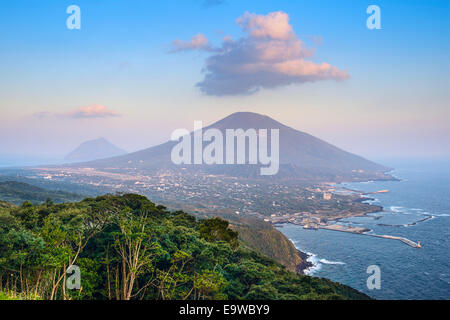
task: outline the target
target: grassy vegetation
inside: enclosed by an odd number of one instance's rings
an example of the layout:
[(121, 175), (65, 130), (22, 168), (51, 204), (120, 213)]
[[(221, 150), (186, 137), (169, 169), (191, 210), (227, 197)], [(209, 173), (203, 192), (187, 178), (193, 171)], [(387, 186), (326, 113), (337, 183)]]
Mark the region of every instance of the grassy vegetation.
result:
[[(367, 296), (349, 287), (323, 279), (300, 275), (290, 271), (275, 261), (245, 247), (238, 239), (238, 233), (230, 229), (227, 221), (217, 218), (199, 220), (183, 211), (169, 212), (162, 206), (157, 206), (145, 197), (133, 194), (120, 195), (107, 195), (74, 203), (55, 204), (50, 202), (38, 205), (27, 202), (19, 206), (0, 206), (0, 291), (3, 290), (2, 297), (10, 298), (63, 299), (99, 299), (122, 300), (143, 299), (148, 300), (167, 299), (367, 299)], [(81, 271), (81, 290), (68, 290), (65, 284), (68, 279), (66, 271), (70, 265), (77, 265)], [(4, 294), (5, 292), (21, 292), (17, 295)]]

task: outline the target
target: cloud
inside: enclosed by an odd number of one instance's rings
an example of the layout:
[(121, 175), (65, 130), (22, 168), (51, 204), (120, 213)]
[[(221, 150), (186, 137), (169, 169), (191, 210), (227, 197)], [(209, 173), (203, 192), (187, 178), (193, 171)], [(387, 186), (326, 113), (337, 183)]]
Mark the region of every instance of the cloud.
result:
[(190, 41), (185, 41), (179, 40), (177, 39), (172, 42), (170, 52), (176, 52), (194, 50), (200, 50), (211, 51), (211, 47), (207, 38), (202, 34), (198, 34), (194, 36), (193, 36)]
[(75, 119), (84, 119), (103, 118), (118, 117), (121, 115), (111, 110), (102, 105), (89, 105), (91, 106), (80, 107), (75, 110), (64, 113), (51, 113), (46, 111), (33, 114), (34, 117), (41, 119), (55, 116), (68, 118)]
[[(212, 48), (206, 38), (202, 38), (202, 42), (208, 44), (208, 51), (212, 54), (206, 58), (204, 70), (205, 74), (204, 79), (196, 85), (204, 94), (217, 96), (251, 94), (256, 92), (263, 88), (274, 88), (288, 85), (325, 80), (344, 80), (349, 78), (349, 74), (325, 62), (317, 63), (308, 59), (314, 57), (315, 49), (307, 48), (304, 43), (295, 33), (290, 23), (288, 14), (280, 11), (270, 13), (266, 15), (260, 15), (247, 12), (236, 20), (236, 24), (245, 32), (245, 36), (235, 40), (228, 36), (224, 38), (220, 48)], [(204, 46), (185, 46), (191, 50), (204, 50)]]
[(275, 39), (284, 40), (292, 39), (296, 37), (291, 25), (289, 23), (289, 16), (285, 13), (280, 11), (278, 12), (273, 12), (266, 15), (258, 15), (247, 12), (236, 20), (236, 24), (240, 26), (245, 32), (249, 33), (249, 36), (255, 38)]
[(104, 106), (102, 105), (89, 105), (91, 106), (81, 107), (74, 111), (67, 113), (66, 116), (73, 118), (102, 118), (117, 117), (120, 115), (114, 111), (110, 110)]

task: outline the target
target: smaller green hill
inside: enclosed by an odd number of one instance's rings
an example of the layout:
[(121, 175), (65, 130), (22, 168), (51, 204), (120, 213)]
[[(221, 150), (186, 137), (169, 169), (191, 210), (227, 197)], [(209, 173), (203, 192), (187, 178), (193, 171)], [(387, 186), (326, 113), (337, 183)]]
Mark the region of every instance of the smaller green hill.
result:
[(0, 200), (6, 201), (14, 204), (19, 205), (26, 201), (29, 201), (36, 204), (43, 203), (49, 199), (53, 202), (58, 203), (74, 201), (78, 201), (84, 198), (80, 195), (63, 191), (48, 190), (43, 188), (31, 185), (26, 183), (15, 181), (4, 181), (0, 183)]
[(301, 257), (299, 252), (288, 238), (271, 225), (259, 219), (253, 218), (241, 218), (238, 222), (234, 221), (231, 222), (232, 224), (231, 228), (235, 230), (239, 233), (239, 238), (243, 246), (256, 251), (275, 260), (285, 266), (291, 271), (295, 271), (298, 270), (299, 266), (306, 263)]

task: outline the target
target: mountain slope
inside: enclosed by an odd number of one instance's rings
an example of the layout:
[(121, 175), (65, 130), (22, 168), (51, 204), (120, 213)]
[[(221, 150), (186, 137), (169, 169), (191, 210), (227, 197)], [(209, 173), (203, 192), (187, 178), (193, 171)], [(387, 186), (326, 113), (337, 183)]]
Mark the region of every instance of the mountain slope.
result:
[[(302, 179), (312, 181), (353, 181), (391, 178), (383, 173), (389, 170), (388, 168), (341, 149), (311, 135), (286, 126), (267, 116), (248, 112), (237, 112), (203, 129), (204, 131), (211, 128), (219, 129), (225, 137), (225, 129), (269, 129), (279, 129), (279, 139), (280, 169), (276, 178)], [(171, 150), (179, 142), (169, 141), (163, 144), (140, 151), (121, 156), (88, 163), (83, 165), (102, 169), (106, 168), (142, 170), (148, 172), (154, 172), (165, 169), (179, 169), (184, 166), (186, 170), (202, 171), (215, 174), (226, 174), (232, 176), (258, 178), (260, 165), (216, 165), (176, 166), (171, 161)], [(269, 137), (268, 142), (269, 151), (271, 146)], [(204, 141), (203, 148), (208, 144)], [(245, 153), (248, 154), (248, 145)]]
[(66, 156), (65, 160), (72, 162), (88, 161), (106, 158), (113, 157), (126, 154), (126, 151), (115, 146), (105, 139), (104, 138), (100, 138), (95, 140), (91, 140), (84, 142), (73, 151)]

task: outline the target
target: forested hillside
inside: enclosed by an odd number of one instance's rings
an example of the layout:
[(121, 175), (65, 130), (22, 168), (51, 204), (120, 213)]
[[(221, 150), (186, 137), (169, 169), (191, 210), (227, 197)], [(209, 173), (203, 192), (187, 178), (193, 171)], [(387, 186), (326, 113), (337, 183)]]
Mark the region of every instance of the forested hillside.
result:
[[(116, 299), (124, 300), (141, 299), (367, 299), (367, 296), (349, 287), (323, 279), (304, 276), (291, 272), (276, 262), (240, 245), (237, 232), (230, 229), (227, 221), (217, 218), (200, 220), (182, 211), (170, 212), (164, 207), (156, 205), (143, 196), (127, 194), (123, 195), (108, 195), (72, 203), (55, 204), (50, 202), (35, 206), (29, 202), (19, 206), (0, 205), (0, 299), (10, 297), (33, 299)], [(81, 267), (81, 290), (68, 290), (65, 285), (67, 268), (72, 264)]]
[(40, 203), (44, 202), (48, 199), (52, 201), (57, 203), (69, 201), (78, 201), (82, 199), (80, 195), (63, 191), (55, 190), (49, 190), (22, 182), (14, 181), (0, 181), (0, 200), (7, 201), (11, 203), (17, 204), (21, 204), (26, 201), (29, 201), (33, 203)]

